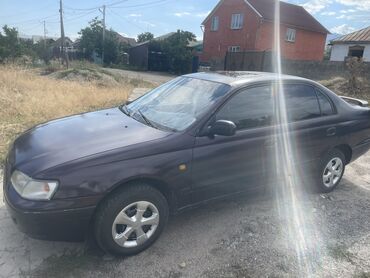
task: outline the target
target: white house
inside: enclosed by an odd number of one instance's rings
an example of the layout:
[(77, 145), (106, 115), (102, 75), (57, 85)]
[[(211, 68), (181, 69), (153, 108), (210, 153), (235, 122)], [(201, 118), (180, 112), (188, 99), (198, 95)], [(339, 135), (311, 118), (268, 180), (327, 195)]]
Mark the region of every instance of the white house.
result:
[(344, 61), (346, 57), (362, 57), (366, 62), (370, 62), (370, 27), (348, 34), (333, 40), (329, 43), (332, 45), (332, 48), (330, 60), (333, 61)]

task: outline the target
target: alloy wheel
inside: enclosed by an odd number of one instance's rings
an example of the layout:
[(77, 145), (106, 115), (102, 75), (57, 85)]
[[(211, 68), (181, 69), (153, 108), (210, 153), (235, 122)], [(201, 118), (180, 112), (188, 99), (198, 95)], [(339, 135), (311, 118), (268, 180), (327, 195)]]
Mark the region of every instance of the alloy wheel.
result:
[(343, 168), (343, 163), (341, 159), (337, 157), (333, 158), (332, 158), (326, 166), (323, 172), (323, 176), (322, 177), (324, 185), (328, 188), (334, 187), (339, 181), (341, 179), (343, 172), (344, 166)]
[(144, 201), (139, 201), (126, 206), (123, 210), (119, 212), (114, 221), (112, 227), (112, 236), (115, 242), (119, 245), (126, 248), (136, 247), (145, 243), (155, 232), (158, 226), (159, 222), (159, 212), (156, 206), (150, 202)]

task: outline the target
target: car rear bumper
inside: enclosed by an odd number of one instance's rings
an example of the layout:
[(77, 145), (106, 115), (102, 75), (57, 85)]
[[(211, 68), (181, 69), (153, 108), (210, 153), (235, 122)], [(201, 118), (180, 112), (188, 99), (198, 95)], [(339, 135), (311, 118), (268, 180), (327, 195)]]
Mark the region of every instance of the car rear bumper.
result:
[(46, 240), (69, 241), (80, 241), (84, 239), (88, 231), (88, 229), (95, 207), (82, 208), (78, 209), (72, 209), (57, 211), (44, 211), (40, 212), (32, 211), (23, 211), (16, 208), (9, 202), (5, 195), (4, 201), (11, 218), (18, 228), (21, 231), (33, 238)]

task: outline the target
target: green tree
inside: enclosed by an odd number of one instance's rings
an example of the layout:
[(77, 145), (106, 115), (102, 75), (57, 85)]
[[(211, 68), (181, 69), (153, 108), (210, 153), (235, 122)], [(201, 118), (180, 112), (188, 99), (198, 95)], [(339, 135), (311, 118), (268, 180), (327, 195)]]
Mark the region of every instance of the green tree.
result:
[(137, 38), (137, 42), (140, 43), (153, 40), (154, 36), (153, 34), (149, 32), (147, 32), (139, 34)]
[(6, 25), (2, 27), (4, 35), (0, 31), (0, 62), (4, 62), (6, 60), (10, 58), (13, 62), (16, 57), (20, 57), (22, 54), (22, 48), (20, 42), (19, 44), (18, 36), (18, 32), (16, 28), (11, 28)]
[(196, 37), (193, 33), (186, 31), (179, 30), (175, 33), (161, 42), (161, 47), (163, 52), (167, 55), (168, 59), (168, 64), (171, 72), (178, 74), (190, 72), (191, 70), (192, 56), (192, 52), (188, 45), (190, 41), (195, 41)]
[[(89, 22), (89, 26), (81, 30), (79, 33), (81, 35), (80, 42), (80, 51), (84, 53), (86, 59), (91, 59), (94, 53), (97, 53), (99, 57), (102, 57), (103, 43), (103, 25), (101, 21), (95, 18)], [(116, 63), (119, 55), (120, 43), (118, 42), (117, 33), (111, 29), (105, 31), (104, 56), (104, 64)]]

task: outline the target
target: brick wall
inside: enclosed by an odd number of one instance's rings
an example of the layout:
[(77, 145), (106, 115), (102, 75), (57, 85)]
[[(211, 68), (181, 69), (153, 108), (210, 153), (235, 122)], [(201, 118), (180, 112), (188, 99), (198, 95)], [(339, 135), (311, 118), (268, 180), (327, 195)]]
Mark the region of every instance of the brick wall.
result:
[[(290, 28), (282, 23), (280, 33), (281, 31), (280, 40), (282, 57), (287, 59), (296, 60), (304, 60), (321, 61), (323, 58), (325, 46), (326, 38), (326, 34), (297, 29), (290, 27), (296, 30), (296, 42), (289, 42), (285, 40), (285, 36), (288, 28)], [(273, 47), (274, 41), (274, 24), (271, 22), (266, 22), (265, 20), (258, 31), (257, 39), (256, 44), (256, 50), (263, 51), (271, 51)]]
[[(203, 54), (201, 57), (201, 61), (208, 62), (211, 60), (223, 60), (225, 56), (229, 46), (240, 46), (242, 51), (255, 49), (255, 40), (257, 31), (259, 24), (259, 18), (252, 9), (247, 6), (243, 0), (228, 0), (219, 8), (205, 24), (204, 28), (204, 45)], [(231, 16), (236, 13), (244, 13), (244, 24), (242, 29), (234, 30), (231, 29)], [(214, 15), (219, 17), (219, 27), (218, 31), (211, 31), (211, 19)]]

